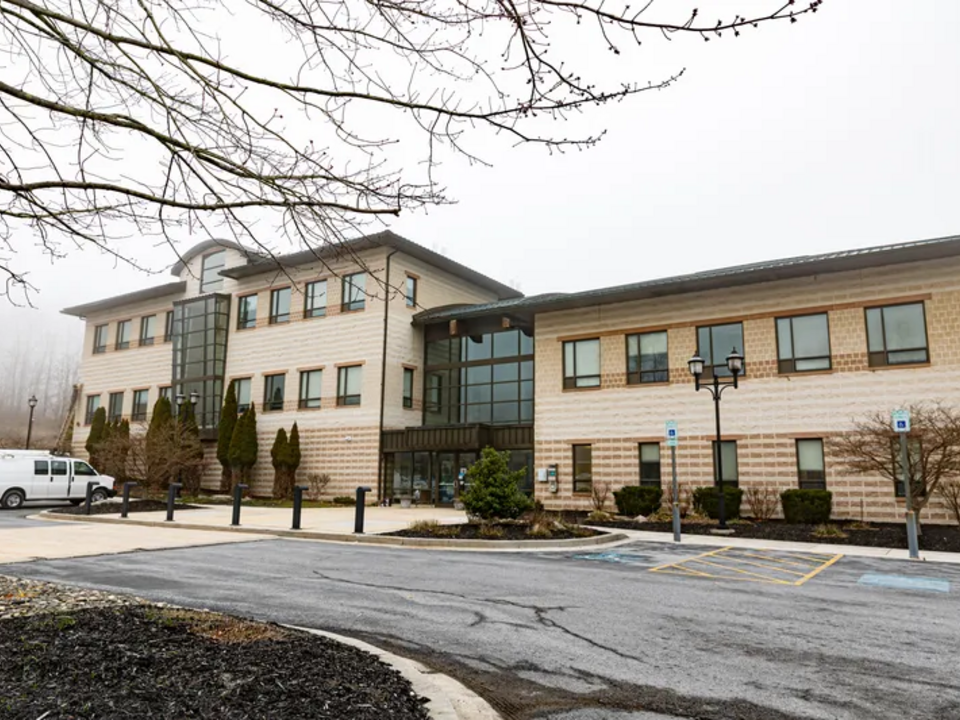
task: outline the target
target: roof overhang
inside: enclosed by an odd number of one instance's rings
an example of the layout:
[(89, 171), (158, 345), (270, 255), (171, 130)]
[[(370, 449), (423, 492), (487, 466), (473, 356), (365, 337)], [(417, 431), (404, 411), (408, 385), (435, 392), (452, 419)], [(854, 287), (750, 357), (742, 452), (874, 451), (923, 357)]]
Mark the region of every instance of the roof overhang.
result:
[(60, 311), (64, 314), (84, 318), (92, 314), (124, 306), (129, 304), (157, 299), (168, 296), (181, 295), (186, 291), (187, 282), (181, 281), (148, 288), (130, 293), (67, 308)]

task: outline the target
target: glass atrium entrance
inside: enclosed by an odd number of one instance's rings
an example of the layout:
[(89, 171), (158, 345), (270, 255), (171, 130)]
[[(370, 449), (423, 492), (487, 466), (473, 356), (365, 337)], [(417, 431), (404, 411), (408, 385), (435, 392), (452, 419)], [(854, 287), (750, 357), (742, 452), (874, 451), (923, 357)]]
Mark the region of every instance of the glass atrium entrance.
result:
[[(465, 472), (479, 457), (478, 451), (426, 451), (389, 453), (385, 455), (384, 475), (386, 483), (384, 497), (395, 502), (407, 497), (416, 503), (443, 506), (452, 506), (469, 485)], [(509, 464), (511, 472), (525, 469), (525, 476), (520, 488), (532, 496), (533, 490), (533, 451), (520, 449), (506, 451), (510, 454)]]

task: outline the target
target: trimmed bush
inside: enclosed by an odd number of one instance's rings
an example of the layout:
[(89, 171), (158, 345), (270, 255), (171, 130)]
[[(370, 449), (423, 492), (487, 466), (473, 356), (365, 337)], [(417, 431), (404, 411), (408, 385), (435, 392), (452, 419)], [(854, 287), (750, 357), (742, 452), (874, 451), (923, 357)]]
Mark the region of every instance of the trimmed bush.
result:
[(533, 506), (533, 502), (520, 490), (519, 485), (523, 481), (525, 470), (519, 470), (512, 473), (509, 469), (509, 454), (505, 452), (498, 452), (489, 446), (482, 450), (480, 458), (467, 470), (468, 489), (460, 497), (469, 516), (480, 518), (484, 520), (497, 519), (515, 519)]
[(652, 514), (658, 510), (662, 502), (663, 492), (661, 488), (650, 486), (626, 486), (613, 493), (619, 515), (634, 517), (640, 515), (647, 516)]
[[(712, 519), (719, 519), (719, 495), (718, 488), (714, 486), (696, 488), (693, 493), (693, 503), (696, 510)], [(740, 518), (740, 510), (743, 494), (743, 490), (725, 483), (724, 488), (724, 501), (726, 520)]]
[(791, 489), (781, 493), (781, 503), (786, 522), (796, 524), (810, 524), (819, 525), (829, 522), (832, 510), (832, 492), (825, 490), (803, 489)]
[(333, 504), (337, 505), (346, 506), (352, 506), (356, 505), (356, 498), (352, 496), (337, 496), (332, 499)]

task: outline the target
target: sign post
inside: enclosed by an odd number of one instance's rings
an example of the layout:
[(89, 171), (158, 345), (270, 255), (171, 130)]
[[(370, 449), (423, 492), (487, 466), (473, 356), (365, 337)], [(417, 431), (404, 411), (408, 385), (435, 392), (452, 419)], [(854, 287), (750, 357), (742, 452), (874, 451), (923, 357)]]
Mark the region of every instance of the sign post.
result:
[(678, 443), (678, 427), (676, 421), (671, 420), (666, 422), (665, 427), (666, 444), (671, 449), (672, 485), (672, 519), (674, 542), (681, 542), (681, 530), (679, 504), (676, 456), (676, 450)]
[(911, 475), (909, 467), (909, 453), (907, 436), (911, 428), (909, 410), (895, 410), (892, 414), (892, 421), (893, 429), (898, 433), (900, 441), (901, 469), (905, 492), (907, 539), (910, 559), (919, 559), (918, 539), (916, 515), (912, 506), (912, 498)]

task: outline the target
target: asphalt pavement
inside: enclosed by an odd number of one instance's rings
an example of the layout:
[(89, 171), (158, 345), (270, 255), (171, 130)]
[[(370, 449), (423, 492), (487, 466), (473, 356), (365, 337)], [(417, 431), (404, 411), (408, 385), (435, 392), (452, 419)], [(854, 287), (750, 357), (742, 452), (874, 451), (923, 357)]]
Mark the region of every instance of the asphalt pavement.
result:
[(151, 599), (230, 612), (355, 636), (448, 673), (482, 695), (510, 720), (660, 720), (678, 717), (724, 720), (871, 719), (960, 719), (960, 567), (864, 558), (834, 558), (785, 554), (735, 557), (711, 548), (634, 543), (609, 552), (505, 554), (432, 551), (277, 540), (273, 541), (5, 565), (0, 572), (138, 594)]

